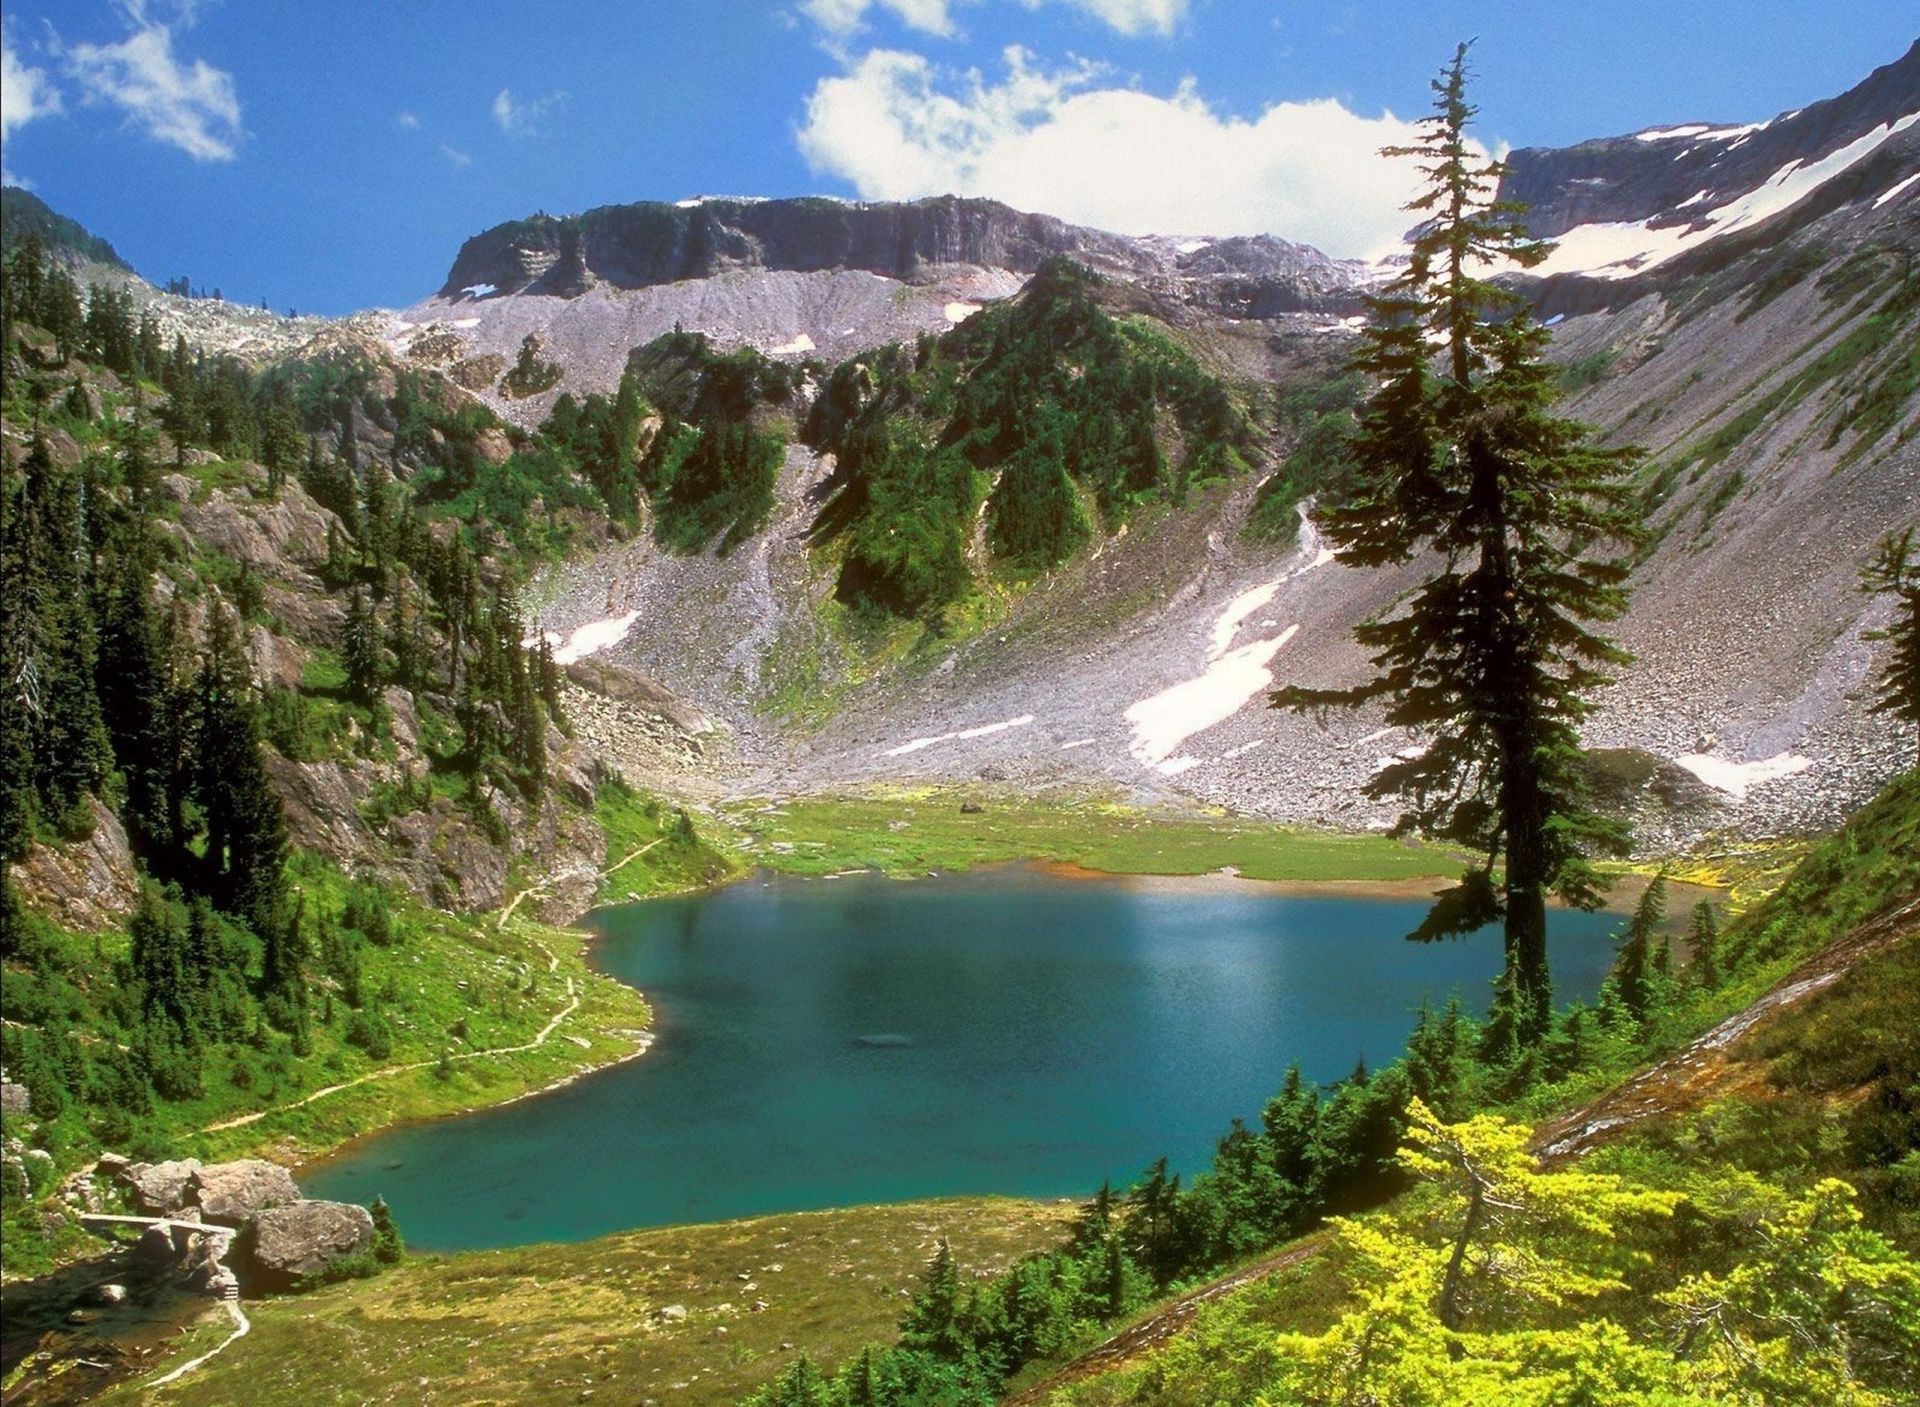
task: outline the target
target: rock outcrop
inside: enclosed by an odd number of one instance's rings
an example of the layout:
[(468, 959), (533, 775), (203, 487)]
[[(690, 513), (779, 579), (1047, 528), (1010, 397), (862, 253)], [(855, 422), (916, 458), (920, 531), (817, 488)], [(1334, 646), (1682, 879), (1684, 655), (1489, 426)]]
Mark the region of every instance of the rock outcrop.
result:
[(200, 1160), (191, 1158), (157, 1163), (134, 1163), (119, 1169), (118, 1179), (129, 1193), (136, 1209), (141, 1215), (159, 1217), (185, 1216), (189, 1219), (197, 1219), (197, 1208), (192, 1208), (194, 1181), (204, 1168)]
[(240, 1239), (237, 1265), (243, 1281), (268, 1289), (283, 1289), (323, 1273), (338, 1262), (367, 1253), (373, 1242), (373, 1223), (368, 1210), (355, 1204), (307, 1200), (267, 1210), (252, 1218)]
[(95, 1164), (98, 1172), (125, 1190), (140, 1215), (166, 1219), (145, 1229), (136, 1243), (135, 1255), (152, 1265), (170, 1267), (190, 1289), (221, 1295), (237, 1282), (261, 1290), (284, 1289), (326, 1273), (342, 1261), (366, 1253), (373, 1243), (371, 1213), (354, 1204), (304, 1199), (287, 1168), (266, 1160), (246, 1159), (208, 1165), (191, 1158), (148, 1165), (107, 1152)]
[(96, 932), (115, 927), (133, 908), (140, 892), (126, 832), (113, 812), (92, 796), (86, 802), (91, 814), (91, 830), (83, 840), (60, 846), (34, 842), (25, 859), (12, 868), (10, 877), (28, 905), (48, 915), (66, 927), (84, 932)]
[(190, 1176), (190, 1196), (200, 1210), (200, 1219), (208, 1223), (240, 1228), (257, 1215), (301, 1200), (301, 1194), (289, 1171), (280, 1165), (255, 1158), (203, 1167)]

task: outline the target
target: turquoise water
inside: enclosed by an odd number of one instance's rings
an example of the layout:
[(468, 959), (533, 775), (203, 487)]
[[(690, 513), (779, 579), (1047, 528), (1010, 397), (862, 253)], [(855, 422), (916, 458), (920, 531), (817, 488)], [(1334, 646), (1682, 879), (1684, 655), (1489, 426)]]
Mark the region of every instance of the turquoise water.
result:
[[(652, 901), (594, 914), (598, 966), (644, 991), (657, 1007), (659, 1040), (647, 1056), (536, 1100), (387, 1132), (302, 1180), (309, 1195), (365, 1201), (384, 1194), (413, 1245), (444, 1250), (582, 1239), (628, 1228), (947, 1194), (1083, 1195), (1109, 1176), (1122, 1185), (1162, 1153), (1178, 1168), (1201, 1169), (1232, 1116), (1255, 1116), (1291, 1061), (1322, 1082), (1397, 1056), (1418, 1004), (1457, 993), (1479, 1010), (1500, 963), (1497, 933), (1429, 946), (1403, 940), (1424, 909), (1419, 903), (1280, 895), (1260, 887), (1065, 879), (1015, 867), (906, 883), (873, 876), (758, 880), (699, 897)], [(1593, 995), (1611, 959), (1614, 916), (1555, 912), (1549, 948), (1561, 995)]]

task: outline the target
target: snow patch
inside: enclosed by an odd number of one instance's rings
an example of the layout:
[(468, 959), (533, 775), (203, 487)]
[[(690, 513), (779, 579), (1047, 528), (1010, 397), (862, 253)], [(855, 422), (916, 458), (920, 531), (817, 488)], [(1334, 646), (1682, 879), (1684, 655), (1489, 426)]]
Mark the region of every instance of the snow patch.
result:
[(951, 324), (958, 324), (981, 310), (982, 304), (959, 301), (946, 302), (943, 310), (946, 320)]
[(792, 337), (789, 341), (766, 349), (768, 354), (773, 355), (802, 353), (814, 350), (816, 344), (807, 333), (801, 332)]
[(483, 298), (493, 294), (498, 291), (496, 286), (489, 283), (479, 283), (463, 287), (460, 291), (465, 294), (476, 299)]
[(1060, 745), (1059, 750), (1063, 751), (1076, 749), (1091, 745), (1097, 740), (1090, 737), (1068, 742)]
[(1920, 172), (1916, 172), (1901, 181), (1880, 195), (1874, 202), (1872, 208), (1878, 209), (1896, 198), (1904, 191), (1920, 181)]
[[(1758, 187), (1700, 215), (1690, 224), (1651, 228), (1652, 222), (1606, 222), (1577, 226), (1556, 237), (1556, 248), (1550, 257), (1531, 271), (1541, 277), (1573, 272), (1606, 279), (1626, 278), (1663, 263), (1712, 238), (1751, 225), (1791, 207), (1820, 186), (1869, 155), (1891, 137), (1920, 122), (1920, 110), (1871, 129), (1852, 142), (1809, 164), (1796, 158), (1783, 165)], [(1661, 140), (1639, 133), (1642, 140)]]
[(1163, 777), (1175, 777), (1203, 764), (1202, 759), (1188, 755), (1182, 755), (1165, 760), (1157, 765), (1156, 770)]
[(1790, 752), (1782, 752), (1770, 758), (1748, 762), (1736, 762), (1706, 754), (1686, 754), (1673, 758), (1677, 765), (1690, 772), (1706, 785), (1743, 801), (1751, 787), (1793, 776), (1810, 768), (1813, 760)]
[(1188, 738), (1229, 718), (1274, 682), (1269, 664), (1276, 653), (1298, 632), (1296, 623), (1270, 639), (1257, 640), (1214, 659), (1204, 674), (1174, 685), (1130, 706), (1123, 715), (1135, 732), (1129, 750), (1138, 761), (1156, 767), (1168, 759)]
[(1011, 729), (1031, 725), (1035, 720), (1034, 715), (1028, 714), (1014, 719), (938, 735), (917, 738), (897, 747), (887, 750), (883, 755), (887, 757), (896, 757), (906, 755), (947, 742), (972, 739), (992, 735)]
[(1247, 618), (1271, 602), (1285, 578), (1280, 578), (1251, 589), (1234, 598), (1213, 626), (1207, 658), (1211, 661), (1225, 654), (1232, 645), (1233, 639)]
[(1183, 241), (1176, 245), (1177, 252), (1184, 255), (1194, 253), (1211, 246), (1213, 242), (1211, 239), (1200, 238)]
[[(621, 616), (590, 622), (575, 629), (563, 642), (558, 634), (550, 631), (544, 632), (544, 638), (553, 649), (554, 663), (565, 666), (618, 644), (627, 636), (641, 613), (634, 611)], [(532, 647), (542, 637), (534, 636), (522, 642), (525, 647)]]

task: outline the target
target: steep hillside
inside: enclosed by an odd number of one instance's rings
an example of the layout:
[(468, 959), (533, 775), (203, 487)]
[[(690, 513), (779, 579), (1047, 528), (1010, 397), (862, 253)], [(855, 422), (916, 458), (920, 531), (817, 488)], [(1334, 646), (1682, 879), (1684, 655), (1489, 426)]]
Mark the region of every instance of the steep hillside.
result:
[[(1747, 968), (1723, 1020), (1595, 1098), (1556, 1109), (1531, 1140), (1550, 1167), (1618, 1177), (1682, 1197), (1670, 1224), (1622, 1227), (1624, 1283), (1581, 1305), (1586, 1317), (1613, 1316), (1667, 1355), (1613, 1378), (1611, 1401), (1637, 1401), (1642, 1372), (1711, 1361), (1711, 1354), (1680, 1351), (1692, 1300), (1673, 1289), (1680, 1275), (1725, 1274), (1732, 1259), (1767, 1255), (1752, 1227), (1780, 1224), (1780, 1208), (1839, 1178), (1850, 1184), (1867, 1234), (1855, 1233), (1855, 1250), (1881, 1247), (1900, 1284), (1909, 1284), (1920, 1235), (1909, 1185), (1915, 1122), (1910, 1083), (1919, 1052), (1904, 1008), (1920, 949), (1920, 795), (1909, 773), (1722, 935), (1715, 957)], [(1367, 1297), (1367, 1266), (1353, 1235), (1310, 1238), (1154, 1309), (1107, 1340), (1034, 1373), (1014, 1400), (1023, 1407), (1203, 1401), (1265, 1394), (1274, 1401), (1322, 1401), (1288, 1374), (1288, 1363), (1315, 1352), (1310, 1340)], [(1912, 1389), (1912, 1322), (1895, 1314), (1850, 1325), (1856, 1345), (1851, 1360), (1862, 1401), (1906, 1401)], [(1374, 1235), (1422, 1225), (1431, 1208), (1424, 1187), (1366, 1220)], [(1834, 1383), (1770, 1377), (1765, 1401), (1830, 1401)], [(1379, 1371), (1419, 1371), (1420, 1343), (1407, 1335), (1374, 1362)], [(1790, 1327), (1763, 1309), (1740, 1316), (1742, 1332), (1764, 1336)], [(1555, 1372), (1555, 1354), (1524, 1358), (1524, 1372)], [(1777, 1267), (1768, 1281), (1787, 1293), (1800, 1267)], [(1766, 1375), (1764, 1353), (1752, 1353), (1744, 1369)], [(1524, 1315), (1524, 1301), (1508, 1301), (1509, 1328)], [(1842, 1233), (1856, 1223), (1837, 1210), (1829, 1225)], [(1794, 1353), (1819, 1354), (1812, 1341), (1795, 1339)], [(1836, 1302), (1824, 1311), (1836, 1324), (1848, 1308)]]
[(515, 494), (540, 472), (492, 416), (442, 380), (392, 363), (347, 332), (266, 370), (162, 336), (158, 315), (115, 280), (84, 288), (31, 235), (6, 251), (0, 351), (0, 677), (0, 980), (5, 1002), (5, 1267), (10, 1278), (84, 1246), (73, 1217), (112, 1196), (88, 1175), (103, 1146), (154, 1156), (276, 1148), (284, 1157), (325, 1148), (381, 1122), (507, 1098), (644, 1049), (645, 1006), (630, 989), (584, 970), (581, 935), (552, 927), (591, 906), (614, 873), (628, 892), (708, 883), (728, 870), (682, 811), (634, 789), (573, 736), (566, 700), (617, 713), (639, 737), (619, 752), (642, 781), (650, 754), (677, 756), (701, 722), (647, 682), (604, 667), (576, 682), (522, 624), (517, 586), (570, 533), (604, 530), (600, 516), (568, 511), (551, 482), (543, 511)]
[[(1516, 157), (1506, 194), (1536, 201), (1538, 232), (1566, 237), (1545, 278), (1522, 281), (1553, 323), (1570, 409), (1615, 441), (1648, 447), (1639, 487), (1651, 529), (1620, 638), (1637, 656), (1590, 725), (1609, 794), (1640, 817), (1646, 844), (1830, 825), (1896, 771), (1905, 753), (1892, 721), (1863, 711), (1871, 652), (1861, 639), (1885, 610), (1855, 590), (1859, 568), (1881, 536), (1910, 522), (1920, 497), (1917, 254), (1920, 250), (1920, 133), (1909, 119), (1918, 57), (1911, 53), (1840, 98), (1749, 128), (1679, 127)], [(1150, 507), (1092, 552), (1067, 559), (993, 614), (991, 628), (924, 645), (913, 670), (875, 675), (818, 628), (822, 590), (793, 543), (808, 495), (847, 495), (850, 470), (790, 451), (767, 544), (748, 551), (790, 565), (743, 586), (686, 591), (671, 582), (738, 575), (716, 564), (656, 563), (625, 547), (602, 563), (569, 568), (546, 616), (561, 633), (620, 608), (641, 610), (621, 651), (690, 691), (747, 737), (765, 734), (767, 706), (740, 701), (767, 697), (764, 674), (805, 741), (782, 758), (746, 747), (740, 788), (803, 789), (903, 776), (1115, 783), (1286, 817), (1365, 826), (1385, 819), (1356, 793), (1388, 756), (1419, 743), (1364, 715), (1323, 720), (1274, 714), (1259, 706), (1274, 683), (1328, 684), (1360, 676), (1350, 626), (1396, 600), (1407, 582), (1326, 563), (1309, 523), (1295, 536), (1291, 503), (1338, 484), (1340, 436), (1355, 389), (1339, 377), (1349, 325), (1334, 311), (1225, 316), (1194, 284), (1153, 273), (1150, 241), (1128, 257), (1096, 241), (1079, 251), (1231, 377), (1278, 384), (1280, 415), (1269, 489), (1233, 480), (1191, 495), (1178, 511)], [(879, 278), (867, 272), (769, 273), (757, 267), (628, 293), (761, 303), (772, 278)], [(1582, 254), (1597, 232), (1685, 233), (1667, 257)], [(563, 300), (494, 296), (466, 315), (550, 319)], [(865, 435), (925, 418), (898, 393), (867, 406)], [(884, 356), (816, 384), (823, 417), (850, 382), (884, 381)], [(893, 542), (929, 570), (951, 544)], [(1227, 259), (1229, 242), (1194, 242), (1187, 266)], [(750, 207), (768, 229), (783, 219), (779, 201)], [(899, 325), (879, 316), (865, 340), (896, 338)], [(710, 326), (722, 343), (743, 333), (720, 315)], [(835, 351), (863, 333), (847, 322)]]
[(47, 250), (79, 263), (97, 265), (127, 273), (134, 272), (107, 240), (92, 233), (76, 221), (51, 209), (38, 196), (18, 186), (0, 187), (0, 247), (10, 246), (32, 235)]

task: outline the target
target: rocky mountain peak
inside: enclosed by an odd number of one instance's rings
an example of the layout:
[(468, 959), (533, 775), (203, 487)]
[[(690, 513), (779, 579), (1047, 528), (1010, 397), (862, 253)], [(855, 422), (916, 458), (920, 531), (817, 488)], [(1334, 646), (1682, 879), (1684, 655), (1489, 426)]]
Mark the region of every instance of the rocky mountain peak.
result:
[(1501, 197), (1527, 204), (1532, 233), (1562, 242), (1540, 273), (1616, 281), (1636, 279), (1736, 230), (1746, 231), (1795, 211), (1774, 238), (1851, 201), (1891, 194), (1920, 167), (1920, 41), (1898, 60), (1879, 68), (1848, 92), (1762, 121), (1736, 124), (1691, 121), (1559, 148), (1522, 148), (1511, 153)]

